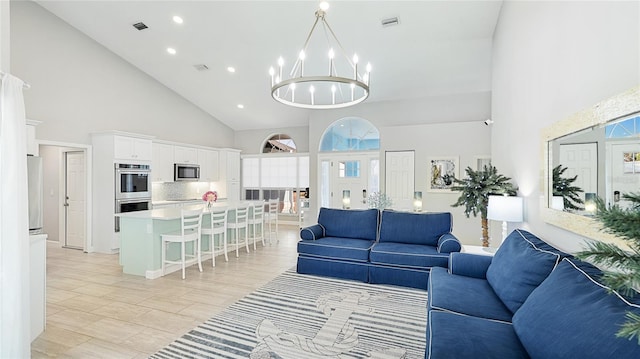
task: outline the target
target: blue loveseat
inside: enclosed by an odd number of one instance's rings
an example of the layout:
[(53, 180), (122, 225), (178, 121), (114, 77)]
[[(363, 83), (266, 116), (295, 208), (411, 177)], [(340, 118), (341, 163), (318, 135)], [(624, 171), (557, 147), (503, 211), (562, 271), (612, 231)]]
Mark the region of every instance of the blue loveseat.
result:
[(633, 301), (616, 293), (610, 294), (599, 279), (602, 273), (596, 268), (554, 248), (532, 234), (522, 230), (515, 230), (508, 237), (493, 257), (452, 252), (448, 269), (432, 267), (428, 285), (428, 313), (426, 358), (640, 358), (640, 346), (637, 341), (614, 336), (621, 324), (625, 322), (625, 312), (633, 312), (640, 315), (640, 300)]
[(298, 273), (320, 275), (357, 280), (365, 282), (389, 284), (426, 289), (430, 268), (435, 267), (447, 268), (450, 252), (460, 252), (461, 244), (452, 233), (452, 215), (448, 213), (422, 213), (400, 212), (388, 210), (380, 211), (376, 209), (360, 210), (348, 210), (321, 208), (318, 218), (318, 224), (301, 229), (300, 235), (301, 239), (298, 243)]

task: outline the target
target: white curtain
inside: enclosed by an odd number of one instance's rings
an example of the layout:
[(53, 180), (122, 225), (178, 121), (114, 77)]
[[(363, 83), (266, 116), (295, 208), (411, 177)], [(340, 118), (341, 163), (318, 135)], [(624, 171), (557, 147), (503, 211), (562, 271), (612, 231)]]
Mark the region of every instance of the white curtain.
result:
[(0, 99), (0, 311), (0, 358), (30, 358), (29, 310), (30, 302), (28, 216), (27, 173), (26, 160), (26, 130), (23, 91), (24, 82), (10, 74), (2, 74), (1, 78)]

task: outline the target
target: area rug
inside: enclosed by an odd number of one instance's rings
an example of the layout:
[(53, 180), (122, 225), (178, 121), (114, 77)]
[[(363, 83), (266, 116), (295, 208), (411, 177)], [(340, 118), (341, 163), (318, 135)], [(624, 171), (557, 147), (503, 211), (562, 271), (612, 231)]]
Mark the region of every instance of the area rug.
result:
[(377, 358), (381, 359), (424, 358), (427, 291), (393, 286), (378, 285), (298, 274), (291, 269), (232, 305), (222, 312), (192, 330), (155, 354), (150, 358), (241, 358), (264, 359), (316, 359)]

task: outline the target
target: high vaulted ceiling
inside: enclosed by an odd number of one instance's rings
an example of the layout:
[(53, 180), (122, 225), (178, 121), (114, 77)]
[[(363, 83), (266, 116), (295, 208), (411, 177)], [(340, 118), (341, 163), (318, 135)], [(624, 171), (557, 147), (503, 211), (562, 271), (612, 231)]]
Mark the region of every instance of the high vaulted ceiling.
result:
[[(287, 107), (273, 100), (270, 95), (269, 67), (275, 66), (279, 56), (283, 56), (290, 66), (300, 50), (315, 19), (319, 1), (50, 1), (40, 0), (39, 4), (110, 50), (235, 130), (307, 126), (308, 110)], [(347, 52), (357, 53), (362, 62), (370, 62), (373, 66), (369, 102), (477, 92), (490, 90), (492, 37), (503, 1), (451, 1), (331, 1), (326, 19)], [(380, 20), (398, 16), (400, 25), (383, 27)], [(141, 21), (149, 27), (139, 32), (132, 25)], [(171, 20), (175, 14), (183, 18), (183, 24), (177, 24)], [(199, 72), (193, 67), (203, 63), (209, 70)], [(167, 47), (175, 48), (177, 52), (174, 56), (166, 52)], [(235, 73), (227, 72), (229, 65), (236, 69)], [(238, 109), (237, 104), (243, 104), (245, 109)]]

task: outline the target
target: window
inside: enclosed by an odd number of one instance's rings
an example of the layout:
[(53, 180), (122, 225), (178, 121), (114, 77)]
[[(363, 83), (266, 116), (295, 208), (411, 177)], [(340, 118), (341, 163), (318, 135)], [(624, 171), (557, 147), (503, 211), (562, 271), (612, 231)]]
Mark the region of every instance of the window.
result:
[(640, 132), (640, 116), (634, 116), (636, 117), (627, 118), (605, 126), (605, 138), (622, 138), (637, 137)]
[(276, 134), (267, 139), (264, 144), (262, 151), (262, 153), (279, 153), (283, 152), (288, 153), (293, 153), (297, 152), (296, 145), (294, 141), (289, 135), (283, 134)]
[(380, 148), (379, 132), (375, 126), (365, 119), (353, 117), (347, 117), (337, 121), (328, 128), (322, 138), (320, 145), (320, 152), (345, 151), (359, 151), (376, 150)]

